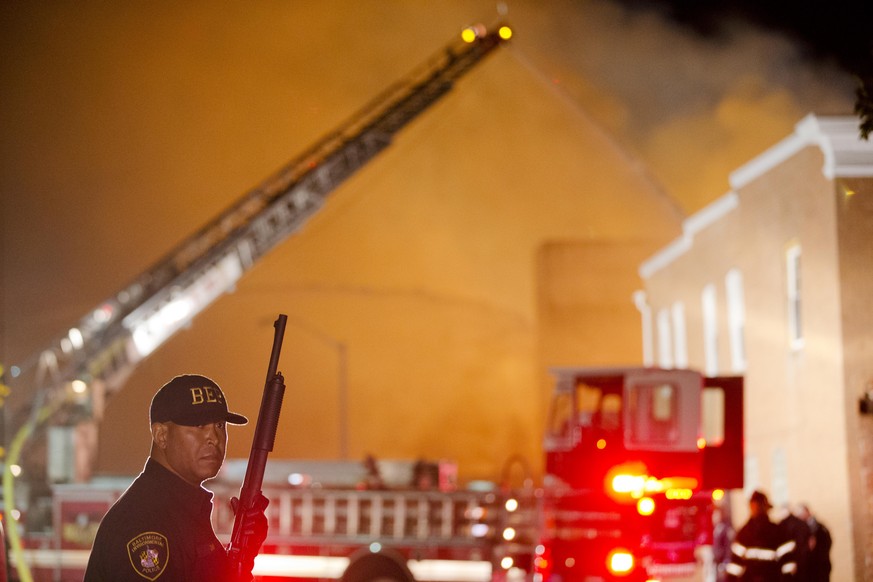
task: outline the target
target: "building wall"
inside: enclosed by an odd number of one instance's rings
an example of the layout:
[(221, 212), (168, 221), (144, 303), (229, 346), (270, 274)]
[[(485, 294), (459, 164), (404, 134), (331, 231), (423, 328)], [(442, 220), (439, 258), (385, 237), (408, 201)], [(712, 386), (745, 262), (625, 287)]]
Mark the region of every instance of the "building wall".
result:
[[(870, 304), (872, 272), (865, 272), (863, 262), (869, 263), (873, 214), (846, 211), (845, 189), (824, 175), (825, 156), (821, 148), (811, 145), (800, 149), (723, 197), (715, 211), (687, 220), (685, 237), (664, 251), (656, 267), (644, 267), (645, 292), (652, 319), (652, 364), (676, 364), (678, 322), (684, 318), (688, 365), (715, 374), (743, 373), (746, 379), (746, 491), (734, 497), (734, 519), (738, 526), (748, 517), (745, 499), (755, 487), (767, 491), (775, 505), (804, 502), (830, 528), (834, 541), (832, 556), (834, 580), (865, 579), (865, 562), (873, 553), (870, 546), (871, 452), (861, 453), (870, 418), (857, 418), (858, 384), (871, 381), (869, 314), (857, 319), (844, 308), (844, 302), (858, 312), (864, 296)], [(789, 321), (786, 252), (799, 244), (802, 345), (793, 345), (789, 338)], [(736, 343), (731, 342), (726, 278), (733, 269), (742, 279), (744, 357), (736, 357)], [(703, 295), (707, 286), (714, 290), (715, 349), (707, 352), (705, 302)], [(659, 332), (659, 312), (674, 312), (678, 302), (685, 317), (660, 317), (661, 326), (669, 321), (670, 333)], [(856, 182), (855, 207), (867, 192), (871, 179)], [(866, 285), (864, 295), (855, 291), (859, 282)]]
[[(747, 334), (749, 350), (747, 428), (747, 456), (757, 462), (761, 477), (748, 485), (769, 490), (776, 505), (786, 502), (806, 502), (831, 529), (834, 540), (834, 580), (853, 579), (852, 509), (848, 459), (841, 328), (841, 301), (838, 274), (834, 185), (821, 174), (823, 158), (819, 149), (811, 146), (740, 190), (740, 213), (746, 232), (754, 232), (746, 289), (748, 307)], [(786, 249), (792, 244), (800, 244), (803, 347), (791, 348), (788, 338), (788, 308), (786, 298)]]
[(849, 447), (850, 479), (855, 545), (864, 551), (855, 559), (859, 579), (873, 580), (873, 414), (859, 414), (859, 401), (866, 391), (873, 390), (873, 334), (873, 311), (870, 307), (870, 298), (873, 294), (873, 243), (871, 235), (873, 220), (873, 180), (843, 179), (837, 181), (837, 202), (836, 207), (840, 253), (839, 267), (842, 292), (842, 321), (845, 370), (846, 416), (848, 420), (847, 439), (849, 443), (857, 443), (858, 447)]

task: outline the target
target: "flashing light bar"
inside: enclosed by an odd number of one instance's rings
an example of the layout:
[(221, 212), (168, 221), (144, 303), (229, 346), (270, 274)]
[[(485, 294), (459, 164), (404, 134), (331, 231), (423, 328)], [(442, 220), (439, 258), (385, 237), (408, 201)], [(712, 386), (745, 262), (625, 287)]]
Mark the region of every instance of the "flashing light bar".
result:
[(633, 499), (638, 500), (647, 495), (664, 493), (668, 499), (690, 499), (699, 484), (697, 479), (690, 477), (671, 477), (660, 479), (650, 476), (642, 472), (636, 472), (631, 468), (624, 467), (613, 472), (608, 482), (610, 491), (615, 494), (626, 495)]
[(686, 500), (691, 499), (693, 495), (693, 491), (688, 488), (670, 488), (665, 492), (665, 496), (669, 499), (678, 500)]
[(642, 475), (638, 475), (618, 474), (612, 480), (612, 490), (618, 493), (629, 493), (633, 495), (637, 492), (643, 492), (646, 488), (646, 477)]

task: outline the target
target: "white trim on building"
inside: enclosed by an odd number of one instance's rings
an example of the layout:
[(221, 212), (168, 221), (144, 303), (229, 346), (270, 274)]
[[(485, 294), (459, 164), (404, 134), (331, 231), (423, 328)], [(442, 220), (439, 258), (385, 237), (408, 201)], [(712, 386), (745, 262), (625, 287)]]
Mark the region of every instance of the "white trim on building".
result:
[(665, 308), (658, 310), (656, 321), (657, 333), (658, 364), (660, 368), (669, 369), (674, 367), (674, 361), (672, 347), (672, 338), (670, 318), (670, 312)]
[(672, 262), (691, 248), (694, 235), (737, 207), (738, 197), (735, 191), (777, 166), (804, 147), (817, 146), (824, 153), (823, 175), (830, 179), (841, 177), (873, 177), (873, 140), (863, 140), (859, 138), (858, 121), (855, 117), (820, 117), (809, 114), (795, 125), (794, 133), (730, 174), (729, 181), (732, 190), (683, 221), (681, 236), (663, 249), (642, 263), (638, 271), (641, 278), (646, 279)]
[(653, 333), (653, 325), (651, 309), (648, 303), (646, 291), (638, 290), (633, 293), (634, 303), (641, 315), (643, 364), (646, 366), (650, 366), (654, 365)]
[(716, 286), (710, 283), (703, 288), (701, 295), (701, 302), (703, 321), (703, 336), (704, 360), (705, 373), (709, 376), (717, 376), (719, 373), (718, 318), (717, 295)]
[(873, 141), (859, 139), (858, 120), (852, 117), (828, 117), (822, 118), (809, 114), (795, 125), (795, 133), (780, 142), (730, 174), (729, 183), (733, 189), (737, 189), (766, 173), (805, 147), (816, 146), (823, 152), (825, 160), (822, 170), (824, 176), (830, 179), (838, 177), (873, 177)]
[(687, 341), (687, 334), (684, 303), (680, 301), (675, 301), (671, 307), (671, 317), (674, 351), (674, 363), (677, 368), (687, 368), (689, 364)]
[(743, 277), (740, 269), (734, 268), (727, 272), (725, 279), (725, 287), (728, 312), (728, 328), (731, 358), (731, 372), (740, 373), (745, 372), (747, 363), (746, 358), (746, 352), (744, 335), (745, 331), (745, 306)]
[(693, 215), (684, 220), (682, 224), (682, 235), (648, 260), (642, 263), (638, 271), (642, 279), (647, 279), (653, 274), (671, 263), (690, 249), (693, 243), (694, 236), (705, 228), (719, 220), (738, 206), (739, 200), (736, 192), (728, 192)]

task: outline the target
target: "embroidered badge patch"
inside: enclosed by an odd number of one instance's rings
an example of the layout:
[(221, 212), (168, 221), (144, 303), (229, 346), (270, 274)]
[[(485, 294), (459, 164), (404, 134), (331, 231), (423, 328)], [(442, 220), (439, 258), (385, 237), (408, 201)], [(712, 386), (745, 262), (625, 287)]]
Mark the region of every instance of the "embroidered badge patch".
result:
[(167, 565), (169, 557), (168, 539), (162, 534), (155, 532), (144, 532), (131, 539), (127, 544), (128, 555), (133, 569), (141, 576), (151, 581), (156, 580), (164, 571)]

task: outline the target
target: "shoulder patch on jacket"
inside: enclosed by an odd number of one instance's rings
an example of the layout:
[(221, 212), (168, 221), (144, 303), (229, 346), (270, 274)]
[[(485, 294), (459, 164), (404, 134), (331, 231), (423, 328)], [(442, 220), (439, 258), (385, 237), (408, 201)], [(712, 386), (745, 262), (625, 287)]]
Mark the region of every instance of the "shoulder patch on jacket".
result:
[(168, 564), (169, 556), (168, 540), (162, 533), (148, 531), (141, 533), (136, 536), (127, 543), (127, 550), (131, 565), (136, 573), (148, 580), (153, 581), (160, 577)]

